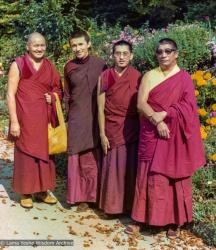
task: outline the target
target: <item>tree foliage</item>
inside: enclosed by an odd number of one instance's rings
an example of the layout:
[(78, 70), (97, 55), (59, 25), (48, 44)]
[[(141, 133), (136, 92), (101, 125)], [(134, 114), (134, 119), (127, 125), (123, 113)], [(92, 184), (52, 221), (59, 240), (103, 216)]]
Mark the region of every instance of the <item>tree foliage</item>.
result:
[(14, 1), (10, 1), (0, 0), (0, 34), (1, 36), (5, 34), (10, 34), (14, 32), (15, 32), (15, 28), (14, 24), (15, 22), (19, 17), (19, 12), (17, 9), (18, 4), (19, 2), (18, 0)]
[(55, 59), (60, 56), (62, 42), (67, 40), (69, 35), (74, 29), (74, 27), (82, 27), (82, 22), (78, 19), (76, 15), (79, 0), (70, 1), (68, 0), (59, 1), (61, 0), (52, 0), (32, 1), (27, 5), (27, 0), (21, 0), (19, 6), (20, 13), (21, 13), (17, 23), (17, 27), (19, 30), (19, 32), (26, 36), (35, 31), (39, 32), (45, 35), (49, 43), (48, 49), (54, 52)]

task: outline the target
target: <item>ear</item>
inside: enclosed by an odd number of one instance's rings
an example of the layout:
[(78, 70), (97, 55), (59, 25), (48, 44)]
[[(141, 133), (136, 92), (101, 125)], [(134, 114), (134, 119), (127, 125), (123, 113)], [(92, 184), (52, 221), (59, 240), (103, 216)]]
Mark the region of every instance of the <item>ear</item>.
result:
[(177, 59), (179, 54), (178, 49), (175, 53), (175, 58)]
[(88, 44), (88, 48), (92, 47), (91, 46), (91, 41), (89, 41)]
[(26, 50), (29, 51), (29, 47), (27, 43), (26, 46)]
[(132, 52), (130, 56), (130, 62), (132, 60), (134, 56)]

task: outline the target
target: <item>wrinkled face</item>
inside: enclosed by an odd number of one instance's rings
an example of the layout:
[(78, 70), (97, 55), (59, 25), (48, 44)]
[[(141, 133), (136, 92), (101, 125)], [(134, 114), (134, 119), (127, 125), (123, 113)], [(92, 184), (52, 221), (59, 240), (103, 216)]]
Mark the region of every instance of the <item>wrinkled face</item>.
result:
[(156, 56), (160, 66), (162, 69), (165, 68), (170, 68), (176, 65), (178, 56), (178, 51), (174, 49), (172, 45), (170, 44), (160, 44), (157, 50), (156, 51)]
[(28, 51), (30, 56), (34, 59), (39, 60), (37, 59), (41, 59), (43, 58), (46, 51), (46, 43), (45, 39), (41, 36), (38, 36), (34, 37), (28, 42), (26, 46), (27, 50)]
[(115, 66), (116, 66), (120, 68), (124, 68), (128, 66), (130, 62), (133, 58), (133, 54), (130, 51), (129, 47), (126, 45), (117, 45), (115, 48), (115, 50), (113, 54), (113, 57), (115, 62)]
[(87, 57), (89, 53), (88, 51), (91, 45), (90, 41), (88, 44), (87, 41), (86, 42), (85, 37), (81, 37), (79, 38), (72, 38), (70, 41), (70, 46), (72, 51), (78, 59), (83, 59)]

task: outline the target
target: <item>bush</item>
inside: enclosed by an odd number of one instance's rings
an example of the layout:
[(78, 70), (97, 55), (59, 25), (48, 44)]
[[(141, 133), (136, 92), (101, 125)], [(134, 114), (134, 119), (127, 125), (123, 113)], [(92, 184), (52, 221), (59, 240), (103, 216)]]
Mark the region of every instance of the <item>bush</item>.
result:
[(73, 31), (75, 26), (82, 26), (81, 22), (76, 16), (76, 8), (79, 1), (74, 0), (74, 5), (70, 5), (70, 7), (67, 11), (67, 15), (64, 11), (64, 5), (68, 1), (42, 1), (39, 2), (32, 0), (29, 5), (26, 5), (26, 1), (21, 1), (20, 5), (20, 9), (22, 9), (21, 14), (17, 22), (17, 26), (19, 33), (25, 37), (31, 33), (36, 31), (42, 33), (47, 38), (48, 42), (48, 52), (53, 55), (56, 61), (61, 55), (62, 45), (67, 41), (69, 34)]
[(118, 39), (125, 39), (133, 43), (134, 47), (134, 66), (138, 68), (142, 73), (158, 66), (158, 64), (155, 55), (155, 48), (159, 40), (166, 37), (174, 39), (177, 43), (180, 52), (178, 61), (180, 66), (181, 67), (191, 72), (195, 71), (196, 69), (205, 65), (209, 66), (209, 61), (211, 53), (207, 44), (209, 37), (209, 31), (200, 23), (187, 24), (183, 23), (173, 25), (169, 25), (166, 29), (154, 30), (149, 30), (147, 23), (139, 29), (134, 29), (128, 26), (126, 26), (123, 31), (118, 24), (111, 28), (105, 25), (105, 24), (99, 27), (96, 23), (90, 21), (90, 25), (89, 32), (92, 38), (93, 52), (95, 52), (111, 63), (111, 48), (113, 43)]
[[(141, 71), (145, 71), (153, 68), (157, 66), (158, 64), (155, 57), (155, 47), (159, 40), (163, 38), (168, 37), (176, 41), (178, 46), (179, 51), (179, 55), (178, 62), (179, 66), (185, 69), (190, 72), (192, 72), (201, 66), (206, 64), (209, 60), (210, 56), (210, 52), (207, 45), (208, 39), (208, 31), (199, 24), (191, 24), (169, 25), (167, 29), (165, 29), (144, 33), (144, 41), (138, 45), (135, 51), (135, 64)], [(139, 63), (142, 62), (142, 64)]]

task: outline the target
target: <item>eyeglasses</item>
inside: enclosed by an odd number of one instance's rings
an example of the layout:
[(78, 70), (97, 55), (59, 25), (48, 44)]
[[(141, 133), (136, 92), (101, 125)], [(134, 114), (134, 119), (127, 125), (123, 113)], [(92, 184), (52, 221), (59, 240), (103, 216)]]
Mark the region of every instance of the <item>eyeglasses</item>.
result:
[(156, 49), (156, 54), (158, 55), (162, 55), (164, 53), (168, 55), (169, 55), (173, 52), (177, 50), (175, 49), (166, 49), (162, 50), (158, 49), (157, 51)]
[(130, 53), (128, 52), (116, 52), (115, 51), (114, 56), (118, 57), (122, 56), (122, 57), (126, 58), (130, 56)]

